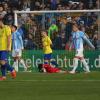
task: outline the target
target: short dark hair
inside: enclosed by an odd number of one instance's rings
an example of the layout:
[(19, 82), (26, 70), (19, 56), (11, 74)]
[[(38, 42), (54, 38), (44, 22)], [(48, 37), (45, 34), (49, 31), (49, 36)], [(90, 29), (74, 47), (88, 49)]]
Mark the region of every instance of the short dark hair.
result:
[(45, 32), (48, 36), (48, 31), (47, 30), (43, 30), (40, 32)]
[(12, 27), (14, 27), (17, 31), (17, 26), (16, 25), (12, 25)]
[(43, 72), (42, 67), (43, 69), (43, 64), (38, 64), (38, 70), (39, 72)]
[(75, 27), (79, 28), (79, 25), (77, 23), (73, 23), (72, 27), (73, 26), (77, 26)]

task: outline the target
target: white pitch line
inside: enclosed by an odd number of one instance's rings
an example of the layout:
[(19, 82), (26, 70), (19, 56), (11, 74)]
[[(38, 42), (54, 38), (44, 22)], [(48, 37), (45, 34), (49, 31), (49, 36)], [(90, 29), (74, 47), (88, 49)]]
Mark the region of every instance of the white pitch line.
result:
[[(19, 81), (15, 80), (15, 81), (11, 81), (11, 80), (9, 82), (100, 82), (100, 80), (18, 80)], [(8, 82), (8, 81), (7, 81)]]

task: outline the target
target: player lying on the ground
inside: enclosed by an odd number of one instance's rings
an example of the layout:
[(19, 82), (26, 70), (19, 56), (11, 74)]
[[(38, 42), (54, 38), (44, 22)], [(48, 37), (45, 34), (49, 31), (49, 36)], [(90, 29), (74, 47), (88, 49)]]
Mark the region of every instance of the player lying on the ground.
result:
[(78, 66), (78, 60), (80, 60), (83, 64), (85, 68), (85, 72), (88, 72), (86, 73), (90, 72), (90, 71), (89, 67), (84, 58), (83, 51), (84, 49), (83, 44), (84, 40), (92, 49), (96, 49), (95, 48), (92, 44), (87, 37), (84, 32), (80, 31), (77, 24), (73, 24), (73, 28), (72, 37), (72, 43), (71, 48), (73, 44), (76, 52), (74, 59), (74, 62), (72, 71), (69, 72), (72, 74), (74, 74)]
[[(22, 38), (21, 33), (18, 32), (17, 27), (18, 26), (13, 25), (11, 26), (12, 34), (12, 56), (14, 60), (13, 66), (18, 73), (18, 65), (20, 64), (22, 64), (22, 66), (23, 66), (25, 71), (27, 71), (27, 68), (23, 59), (21, 58), (22, 54), (22, 50), (24, 49), (23, 45), (23, 41)], [(19, 64), (18, 64), (18, 63), (19, 63)]]
[(5, 80), (6, 78), (6, 70), (10, 71), (10, 72), (12, 76), (12, 78), (15, 78), (16, 77), (16, 73), (14, 69), (14, 68), (9, 65), (7, 59), (9, 50), (10, 52), (11, 50), (11, 30), (9, 26), (5, 25), (4, 26), (3, 19), (0, 19), (0, 63), (1, 67), (0, 65), (2, 77), (0, 77), (0, 80)]
[(56, 68), (52, 65), (46, 64), (39, 64), (38, 66), (39, 72), (50, 73), (65, 73), (67, 72), (60, 69), (61, 68)]

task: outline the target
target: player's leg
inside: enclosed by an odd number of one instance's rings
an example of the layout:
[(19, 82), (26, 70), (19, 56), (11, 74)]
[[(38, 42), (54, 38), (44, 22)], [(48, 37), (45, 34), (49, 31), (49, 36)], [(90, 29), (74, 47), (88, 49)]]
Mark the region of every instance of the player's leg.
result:
[(13, 66), (17, 73), (18, 71), (18, 59), (16, 57), (12, 59), (14, 59), (14, 61)]
[(51, 53), (47, 55), (47, 59), (49, 60), (50, 64), (52, 64), (54, 66), (58, 67), (58, 66), (57, 62), (53, 59), (52, 54), (53, 53)]
[[(83, 49), (81, 50), (77, 50), (75, 55), (74, 62), (73, 68), (74, 67), (72, 71), (69, 73), (75, 73), (76, 68), (77, 70), (78, 64), (78, 60), (81, 60), (84, 64), (85, 65), (84, 59), (82, 58), (84, 58), (83, 53)], [(82, 61), (82, 59), (83, 59), (83, 60)]]
[(79, 60), (76, 56), (73, 60), (74, 62), (73, 63), (73, 67), (72, 71), (71, 71), (68, 73), (74, 74), (78, 66), (78, 60)]
[(0, 80), (5, 80), (6, 78), (6, 69), (2, 64), (2, 51), (0, 51), (0, 64), (1, 68), (0, 66), (1, 71), (1, 75), (2, 75), (0, 78)]
[(85, 58), (81, 59), (81, 61), (83, 64), (85, 68), (85, 70), (87, 73), (91, 71), (90, 70), (89, 67), (85, 59), (83, 59)]
[[(2, 77), (0, 77), (0, 80), (6, 80), (6, 67), (2, 65), (1, 66), (1, 71)], [(0, 62), (1, 64), (1, 60)]]
[(50, 62), (51, 64), (57, 67), (58, 67), (58, 66), (57, 62), (53, 59), (51, 59)]
[(1, 58), (0, 59), (1, 63), (0, 61), (2, 68), (3, 66), (5, 70), (6, 68), (9, 72), (10, 70), (10, 72), (12, 76), (12, 78), (15, 78), (16, 77), (16, 73), (13, 67), (10, 66), (7, 61), (8, 52), (6, 51), (2, 51)]
[(19, 64), (21, 64), (24, 68), (25, 71), (27, 71), (27, 67), (24, 60), (23, 60), (21, 56), (22, 56), (22, 50), (20, 50), (18, 55), (19, 59)]
[(13, 50), (12, 52), (12, 56), (14, 60), (14, 61), (13, 65), (12, 65), (16, 72), (18, 72), (18, 63), (17, 52)]
[(25, 71), (27, 71), (27, 67), (24, 60), (20, 57), (19, 58), (19, 64), (21, 64), (24, 68)]
[(82, 50), (78, 53), (80, 53), (79, 56), (80, 54), (80, 59), (83, 64), (85, 68), (85, 70), (87, 73), (90, 72), (89, 67), (85, 59), (84, 58), (83, 50)]
[(9, 72), (10, 71), (12, 78), (16, 78), (16, 72), (12, 66), (11, 66), (7, 63), (5, 63), (6, 68)]
[(49, 55), (50, 54), (44, 54), (44, 64), (49, 64), (50, 59), (48, 58), (50, 58)]

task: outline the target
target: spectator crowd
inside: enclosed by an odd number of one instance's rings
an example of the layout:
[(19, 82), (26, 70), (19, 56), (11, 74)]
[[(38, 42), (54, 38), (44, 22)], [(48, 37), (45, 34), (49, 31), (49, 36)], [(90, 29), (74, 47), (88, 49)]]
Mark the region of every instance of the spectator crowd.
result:
[(70, 10), (75, 9), (75, 10), (79, 9), (77, 10), (90, 9), (99, 9), (99, 0), (0, 0), (1, 4), (4, 4), (6, 8), (8, 4), (9, 5), (11, 9), (22, 10), (68, 10), (68, 9)]
[[(42, 48), (40, 31), (43, 29), (49, 30), (48, 31), (48, 32), (53, 42), (53, 49), (60, 49), (65, 50), (63, 49), (68, 49), (70, 44), (70, 40), (72, 28), (72, 24), (75, 23), (77, 23), (80, 27), (80, 29), (86, 33), (91, 41), (92, 41), (96, 48), (96, 49), (100, 49), (100, 38), (98, 38), (98, 34), (100, 34), (98, 30), (98, 25), (100, 24), (98, 20), (98, 13), (94, 12), (92, 13), (55, 13), (41, 14), (18, 14), (18, 24), (19, 29), (18, 29), (22, 35), (24, 43), (25, 49), (29, 49), (27, 50), (34, 49), (38, 49)], [(16, 10), (21, 11), (25, 11), (44, 10), (73, 10), (96, 9), (100, 9), (99, 0), (0, 0), (0, 18), (3, 18), (5, 23), (5, 24), (9, 25), (14, 24), (14, 11)], [(86, 47), (87, 49), (87, 46)]]

